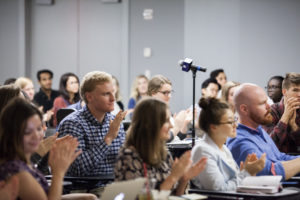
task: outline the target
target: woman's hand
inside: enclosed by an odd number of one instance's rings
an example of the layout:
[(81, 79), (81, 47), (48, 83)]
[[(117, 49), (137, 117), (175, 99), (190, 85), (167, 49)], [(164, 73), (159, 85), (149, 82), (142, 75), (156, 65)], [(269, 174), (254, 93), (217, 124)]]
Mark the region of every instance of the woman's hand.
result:
[(187, 151), (179, 158), (180, 159), (176, 158), (173, 164), (172, 169), (170, 176), (172, 176), (173, 177), (175, 182), (179, 180), (190, 168), (192, 164), (191, 155), (191, 151)]
[(58, 131), (57, 133), (45, 139), (43, 139), (39, 145), (38, 150), (35, 152), (37, 153), (42, 157), (47, 153), (49, 152), (56, 140), (58, 135)]
[(76, 151), (76, 150), (79, 144), (76, 138), (72, 138), (74, 137), (68, 135), (56, 141), (52, 148), (50, 152), (49, 159), (49, 165), (51, 169), (53, 175), (58, 175), (63, 177), (69, 167), (74, 160), (80, 155), (81, 151), (82, 150)]
[(206, 165), (207, 159), (206, 157), (202, 157), (197, 163), (193, 164), (187, 172), (183, 175), (183, 179), (186, 181), (188, 181), (195, 177), (204, 170)]

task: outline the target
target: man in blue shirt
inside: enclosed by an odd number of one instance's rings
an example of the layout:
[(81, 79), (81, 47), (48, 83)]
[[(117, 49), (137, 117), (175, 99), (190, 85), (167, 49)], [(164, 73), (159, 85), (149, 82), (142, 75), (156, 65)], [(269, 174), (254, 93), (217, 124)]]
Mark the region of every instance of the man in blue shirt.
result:
[(296, 156), (291, 156), (280, 152), (268, 134), (261, 126), (272, 122), (272, 118), (270, 106), (267, 102), (267, 96), (263, 89), (258, 86), (253, 84), (245, 83), (240, 86), (235, 93), (234, 98), (235, 106), (240, 118), (240, 123), (237, 128), (237, 137), (227, 141), (227, 145), (237, 163), (245, 160), (248, 154), (255, 153), (259, 158), (265, 152), (267, 157), (265, 167), (258, 175), (281, 175), (285, 181), (300, 172), (300, 158)]
[[(101, 174), (106, 174), (113, 173), (114, 166), (119, 149), (123, 145), (125, 138), (125, 132), (121, 123), (126, 113), (121, 111), (115, 116), (109, 113), (114, 110), (114, 101), (115, 101), (113, 84), (111, 75), (107, 73), (98, 71), (88, 73), (84, 77), (81, 86), (81, 95), (86, 104), (83, 108), (70, 114), (59, 124), (58, 131), (62, 137), (63, 136), (69, 134), (78, 139), (79, 147), (82, 151), (81, 155), (75, 160), (68, 170), (67, 175), (74, 176), (98, 176)], [(96, 185), (99, 186), (103, 186), (107, 183), (101, 182)]]

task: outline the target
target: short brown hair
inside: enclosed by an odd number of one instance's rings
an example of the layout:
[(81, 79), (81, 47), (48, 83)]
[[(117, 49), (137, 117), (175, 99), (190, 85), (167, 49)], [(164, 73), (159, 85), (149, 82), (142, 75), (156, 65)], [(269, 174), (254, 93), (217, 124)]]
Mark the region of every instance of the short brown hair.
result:
[(28, 119), (32, 116), (37, 114), (42, 123), (42, 114), (36, 106), (30, 102), (20, 97), (17, 97), (12, 100), (8, 104), (1, 113), (0, 118), (0, 162), (18, 159), (27, 163), (24, 152), (23, 138), (25, 133), (26, 123)]
[(149, 82), (148, 89), (148, 95), (151, 96), (159, 91), (161, 87), (165, 84), (167, 84), (172, 85), (171, 81), (167, 78), (162, 75), (158, 75), (154, 76)]
[(95, 71), (87, 73), (85, 76), (84, 76), (80, 87), (80, 91), (81, 97), (85, 102), (86, 103), (88, 103), (86, 98), (85, 95), (86, 92), (90, 92), (94, 90), (96, 86), (97, 85), (102, 84), (108, 82), (112, 82), (112, 76), (109, 74), (105, 72), (99, 71)]
[(138, 103), (134, 110), (132, 121), (128, 131), (126, 140), (125, 145), (127, 147), (133, 146), (139, 154), (143, 161), (153, 166), (156, 166), (166, 159), (167, 151), (166, 152), (165, 142), (160, 139), (160, 131), (162, 127), (166, 121), (167, 117), (167, 110), (168, 106), (163, 102), (151, 97), (147, 97)]
[(283, 81), (282, 86), (283, 89), (288, 89), (290, 88), (292, 84), (299, 85), (300, 85), (300, 75), (299, 73), (291, 72), (292, 73), (287, 73)]

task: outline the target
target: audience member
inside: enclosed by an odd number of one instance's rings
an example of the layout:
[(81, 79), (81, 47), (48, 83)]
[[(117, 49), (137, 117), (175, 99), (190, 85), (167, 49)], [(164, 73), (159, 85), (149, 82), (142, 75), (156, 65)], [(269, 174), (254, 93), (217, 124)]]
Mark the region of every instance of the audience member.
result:
[(45, 70), (39, 70), (37, 73), (37, 77), (40, 88), (39, 92), (35, 94), (34, 99), (36, 103), (40, 106), (43, 106), (43, 109), (44, 113), (53, 108), (53, 103), (55, 98), (59, 96), (59, 92), (55, 90), (52, 90), (52, 84), (53, 72), (47, 69), (43, 69)]
[(266, 130), (269, 134), (277, 146), (280, 151), (287, 153), (300, 153), (300, 73), (288, 73), (283, 81), (282, 88), (283, 97), (280, 102), (276, 103), (271, 106), (271, 113), (273, 117), (272, 123), (266, 126)]
[[(107, 73), (98, 71), (94, 71), (86, 74), (83, 79), (81, 84), (80, 91), (82, 97), (86, 104), (81, 110), (73, 112), (65, 118), (63, 120), (58, 127), (58, 132), (62, 135), (69, 134), (79, 139), (79, 147), (82, 151), (82, 153), (69, 168), (67, 174), (73, 176), (97, 176), (104, 174), (113, 173), (113, 170), (117, 155), (120, 148), (123, 144), (125, 139), (125, 132), (121, 123), (126, 113), (121, 111), (115, 116), (109, 113), (114, 110), (114, 104), (115, 98), (113, 94), (114, 90), (111, 75)], [(95, 192), (100, 193), (107, 182), (100, 182), (95, 186), (102, 186)]]
[(266, 163), (265, 168), (257, 175), (281, 175), (285, 181), (300, 172), (300, 157), (292, 156), (280, 152), (271, 138), (261, 126), (272, 122), (272, 118), (270, 105), (267, 102), (267, 96), (264, 90), (258, 86), (253, 84), (245, 83), (240, 86), (235, 93), (234, 98), (235, 106), (240, 118), (240, 123), (237, 128), (237, 137), (227, 140), (227, 146), (231, 151), (236, 162), (239, 163), (245, 160), (248, 154), (254, 153), (259, 157), (264, 153), (266, 153)]
[(14, 84), (16, 80), (16, 78), (9, 78), (4, 81), (4, 85), (7, 85)]
[(124, 106), (121, 100), (122, 99), (121, 97), (119, 83), (116, 77), (114, 76), (112, 76), (113, 80), (114, 93), (115, 99), (114, 112), (113, 110), (112, 114), (115, 115), (121, 110), (124, 111)]
[(166, 149), (165, 142), (170, 138), (169, 131), (172, 127), (170, 120), (170, 112), (166, 103), (153, 98), (146, 98), (138, 103), (133, 114), (133, 117), (131, 125), (128, 131), (127, 139), (124, 148), (121, 149), (115, 167), (115, 180), (119, 181), (133, 179), (140, 177), (146, 177), (150, 180), (154, 178), (157, 182), (156, 189), (165, 190), (176, 190), (176, 194), (179, 195), (183, 194), (189, 180), (200, 173), (204, 169), (206, 162), (206, 158), (203, 158), (193, 166), (190, 158), (191, 152), (189, 151), (185, 153), (178, 159), (176, 159), (174, 163), (172, 157)]
[(57, 122), (57, 117), (56, 115), (58, 110), (62, 108), (66, 108), (66, 107), (79, 101), (80, 100), (79, 87), (79, 78), (73, 73), (68, 73), (70, 72), (63, 74), (60, 79), (59, 88), (60, 96), (59, 96), (54, 100), (53, 107), (54, 116), (53, 123), (54, 128), (58, 125)]
[[(226, 84), (227, 80), (226, 74), (225, 73), (223, 69), (217, 69), (213, 71), (210, 74), (210, 78), (216, 79), (221, 88), (220, 89)], [(221, 91), (220, 91), (217, 96), (219, 99), (221, 96)]]
[[(17, 97), (5, 107), (0, 117), (0, 181), (5, 180), (14, 175), (19, 179), (19, 185), (18, 198), (25, 200), (28, 199), (60, 199), (62, 194), (62, 189), (63, 177), (69, 166), (82, 151), (75, 151), (78, 145), (78, 141), (74, 138), (70, 136), (63, 139), (56, 143), (54, 147), (51, 150), (49, 158), (49, 163), (53, 175), (50, 189), (44, 176), (30, 164), (30, 156), (38, 149), (39, 144), (43, 137), (43, 125), (41, 112), (32, 104), (26, 100), (18, 97)], [(81, 195), (90, 199), (95, 199), (95, 196), (90, 194), (73, 194), (65, 196), (66, 198), (71, 197), (79, 197)]]
[[(169, 105), (170, 100), (173, 92), (174, 92), (172, 89), (172, 85), (171, 81), (167, 78), (161, 75), (156, 75), (149, 81), (148, 90), (148, 95), (158, 99), (164, 102), (168, 105)], [(174, 119), (171, 115), (170, 119), (172, 124), (171, 132), (171, 140), (177, 135), (181, 138), (185, 137), (188, 130), (188, 126), (189, 124), (192, 120), (192, 111), (190, 110), (182, 110), (184, 111), (180, 111), (177, 115), (174, 115)]]
[(22, 92), (21, 94), (21, 89), (13, 84), (9, 84), (11, 85), (6, 85), (0, 86), (0, 114), (4, 108), (8, 103), (9, 101), (15, 97), (23, 97)]
[(237, 186), (240, 184), (243, 178), (250, 175), (254, 176), (264, 168), (266, 156), (265, 154), (258, 160), (255, 154), (247, 156), (245, 163), (241, 164), (240, 170), (233, 157), (229, 149), (224, 145), (228, 137), (232, 138), (236, 137), (237, 120), (234, 116), (234, 114), (227, 103), (215, 98), (202, 98), (200, 101), (200, 107), (202, 108), (199, 120), (200, 128), (206, 132), (203, 139), (192, 149), (192, 158), (195, 163), (199, 161), (203, 157), (207, 157), (207, 165), (203, 172), (201, 173), (192, 180), (193, 184), (200, 189), (204, 189), (222, 191), (228, 191), (230, 190), (235, 191)]
[(138, 101), (143, 97), (147, 96), (148, 86), (148, 78), (144, 75), (138, 75), (134, 81), (131, 91), (131, 98), (129, 99), (128, 106), (128, 112), (131, 113), (132, 113), (135, 106)]
[(281, 76), (274, 76), (270, 78), (267, 84), (266, 90), (267, 88), (267, 93), (269, 97), (273, 102), (274, 103), (278, 103), (281, 99), (283, 95), (282, 92), (282, 83), (284, 78)]
[(235, 109), (233, 99), (234, 93), (237, 88), (237, 87), (241, 84), (236, 82), (230, 81), (228, 81), (222, 88), (222, 94), (221, 99), (229, 104), (230, 108), (233, 112), (234, 113), (235, 113)]
[(15, 81), (15, 85), (16, 85), (22, 89), (20, 90), (22, 90), (26, 93), (29, 98), (30, 101), (33, 101), (34, 97), (34, 92), (35, 94), (34, 87), (32, 80), (26, 77), (21, 77), (19, 78)]

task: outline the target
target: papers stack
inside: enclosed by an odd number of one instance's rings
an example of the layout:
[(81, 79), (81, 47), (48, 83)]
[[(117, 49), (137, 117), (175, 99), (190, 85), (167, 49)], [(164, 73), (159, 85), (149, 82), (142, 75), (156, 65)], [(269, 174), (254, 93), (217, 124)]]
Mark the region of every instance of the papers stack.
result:
[(282, 176), (249, 176), (242, 180), (242, 184), (237, 187), (237, 192), (251, 193), (258, 194), (262, 194), (262, 193), (266, 194), (270, 194), (279, 192), (281, 189), (281, 184), (280, 182), (282, 178)]

